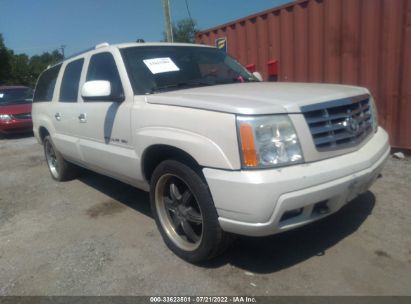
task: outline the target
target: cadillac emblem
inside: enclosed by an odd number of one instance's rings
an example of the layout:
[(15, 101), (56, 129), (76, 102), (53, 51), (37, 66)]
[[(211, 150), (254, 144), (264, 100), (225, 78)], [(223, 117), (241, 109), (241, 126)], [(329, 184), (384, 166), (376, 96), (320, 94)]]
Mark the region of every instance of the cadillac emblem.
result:
[(343, 124), (348, 132), (352, 134), (356, 134), (359, 132), (360, 126), (358, 121), (351, 115), (349, 115), (345, 120), (343, 123)]

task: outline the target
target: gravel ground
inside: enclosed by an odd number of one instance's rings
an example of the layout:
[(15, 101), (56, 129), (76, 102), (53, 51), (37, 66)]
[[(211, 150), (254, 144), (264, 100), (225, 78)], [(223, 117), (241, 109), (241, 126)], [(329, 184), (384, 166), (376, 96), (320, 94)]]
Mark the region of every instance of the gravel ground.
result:
[(254, 238), (240, 237), (226, 254), (201, 267), (188, 264), (175, 256), (164, 245), (149, 211), (149, 199), (146, 193), (114, 180), (86, 171), (78, 180), (62, 183), (55, 182), (50, 178), (43, 156), (42, 148), (33, 137), (15, 137), (0, 140), (0, 295), (411, 295), (411, 161), (390, 159), (383, 173), (383, 178), (378, 180), (371, 190), (353, 201), (336, 214), (324, 220), (297, 230), (266, 238)]

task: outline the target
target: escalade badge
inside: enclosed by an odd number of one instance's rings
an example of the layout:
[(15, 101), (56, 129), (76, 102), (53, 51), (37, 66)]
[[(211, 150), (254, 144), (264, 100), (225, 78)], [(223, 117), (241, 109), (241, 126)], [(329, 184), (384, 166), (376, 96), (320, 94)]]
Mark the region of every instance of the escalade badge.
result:
[(345, 120), (343, 123), (343, 124), (348, 132), (352, 134), (357, 134), (359, 131), (359, 126), (360, 128), (359, 122), (355, 119), (354, 119), (352, 115), (349, 114), (349, 115)]

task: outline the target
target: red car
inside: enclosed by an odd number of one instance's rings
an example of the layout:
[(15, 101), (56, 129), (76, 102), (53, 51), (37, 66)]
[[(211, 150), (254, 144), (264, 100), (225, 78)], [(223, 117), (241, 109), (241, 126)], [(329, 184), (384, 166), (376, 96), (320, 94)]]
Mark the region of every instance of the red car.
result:
[(31, 113), (33, 92), (30, 88), (23, 86), (0, 86), (0, 134), (7, 134), (28, 132), (32, 130), (32, 124)]

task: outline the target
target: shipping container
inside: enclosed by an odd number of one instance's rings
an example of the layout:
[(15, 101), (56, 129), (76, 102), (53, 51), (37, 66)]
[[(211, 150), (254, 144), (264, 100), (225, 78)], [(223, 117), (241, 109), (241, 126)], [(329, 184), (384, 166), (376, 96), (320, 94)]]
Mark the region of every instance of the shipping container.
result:
[(380, 123), (390, 134), (391, 145), (396, 148), (411, 149), (411, 0), (300, 0), (200, 32), (196, 37), (197, 43), (215, 45), (217, 38), (225, 38), (227, 52), (242, 63), (261, 72), (265, 80), (337, 83), (359, 85), (369, 88), (378, 106)]

